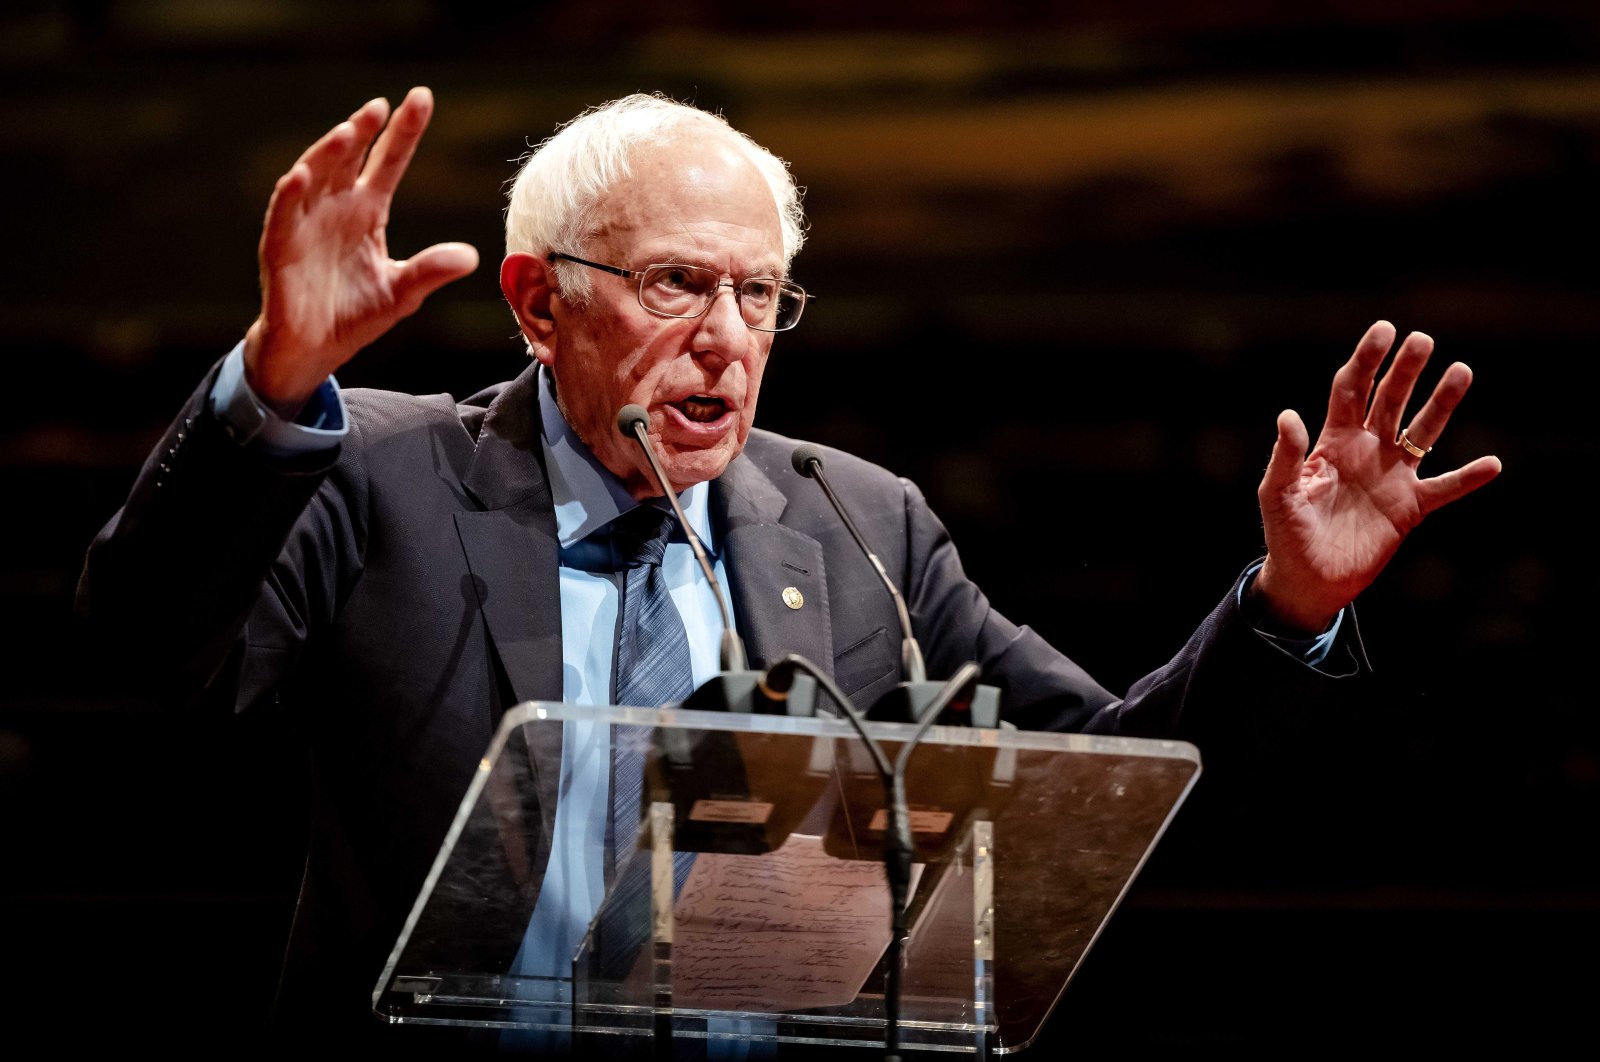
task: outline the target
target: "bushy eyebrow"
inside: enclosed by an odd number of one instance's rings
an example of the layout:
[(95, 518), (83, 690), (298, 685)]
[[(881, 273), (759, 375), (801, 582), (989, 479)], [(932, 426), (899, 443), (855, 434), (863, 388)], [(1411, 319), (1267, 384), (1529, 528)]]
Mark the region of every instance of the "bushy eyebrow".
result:
[[(649, 262), (642, 262), (641, 265), (658, 264), (672, 264), (693, 266), (720, 273), (720, 267), (701, 252), (682, 253), (676, 252), (668, 252), (663, 256), (650, 256)], [(788, 279), (785, 271), (781, 265), (764, 265), (737, 278), (743, 280), (759, 278)]]

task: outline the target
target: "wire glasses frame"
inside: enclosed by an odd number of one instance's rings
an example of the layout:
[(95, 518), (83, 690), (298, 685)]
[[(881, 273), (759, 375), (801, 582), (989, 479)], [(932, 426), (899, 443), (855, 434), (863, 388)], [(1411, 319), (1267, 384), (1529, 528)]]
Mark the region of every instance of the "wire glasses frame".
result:
[(638, 279), (638, 301), (642, 308), (657, 316), (682, 319), (699, 317), (708, 311), (720, 289), (725, 286), (732, 290), (742, 319), (752, 329), (770, 332), (790, 331), (798, 323), (807, 301), (814, 297), (798, 285), (773, 278), (749, 277), (737, 283), (723, 279), (716, 271), (702, 267), (675, 263), (655, 263), (637, 271), (591, 261), (553, 250), (547, 257), (548, 261), (564, 260), (628, 279)]

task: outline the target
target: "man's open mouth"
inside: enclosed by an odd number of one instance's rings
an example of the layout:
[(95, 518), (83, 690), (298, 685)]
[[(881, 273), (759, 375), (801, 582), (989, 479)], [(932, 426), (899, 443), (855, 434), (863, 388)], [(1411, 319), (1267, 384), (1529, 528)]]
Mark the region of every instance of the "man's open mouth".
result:
[(693, 395), (672, 404), (690, 422), (707, 423), (717, 420), (727, 412), (727, 404), (723, 399), (702, 395)]

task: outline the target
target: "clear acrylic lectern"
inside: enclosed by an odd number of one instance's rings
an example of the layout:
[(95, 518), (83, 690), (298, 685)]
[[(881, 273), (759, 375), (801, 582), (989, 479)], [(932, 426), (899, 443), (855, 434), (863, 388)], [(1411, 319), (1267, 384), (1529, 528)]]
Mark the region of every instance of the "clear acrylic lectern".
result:
[[(389, 1022), (561, 1031), (652, 1054), (667, 1039), (754, 1035), (786, 1042), (871, 1046), (885, 1039), (884, 958), (891, 926), (881, 851), (886, 821), (882, 786), (854, 730), (844, 719), (527, 703), (507, 713), (482, 762), (374, 992), (375, 1012)], [(904, 1046), (987, 1054), (1019, 1051), (1030, 1043), (1199, 774), (1199, 753), (1186, 743), (978, 728), (932, 727), (909, 759), (906, 788), (916, 848), (898, 1019)], [(645, 765), (637, 833), (591, 855), (604, 874), (604, 897), (587, 934), (552, 976), (521, 975), (517, 961), (550, 856), (562, 742), (578, 734)], [(869, 723), (869, 730), (892, 759), (915, 729), (908, 724)]]

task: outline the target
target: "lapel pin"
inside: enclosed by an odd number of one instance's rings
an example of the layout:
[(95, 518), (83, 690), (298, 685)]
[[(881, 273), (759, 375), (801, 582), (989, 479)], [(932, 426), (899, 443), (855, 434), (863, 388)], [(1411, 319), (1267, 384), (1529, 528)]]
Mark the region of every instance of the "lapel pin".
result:
[(783, 589), (782, 594), (782, 600), (791, 610), (798, 610), (803, 606), (804, 602), (803, 594), (796, 587), (790, 586)]

